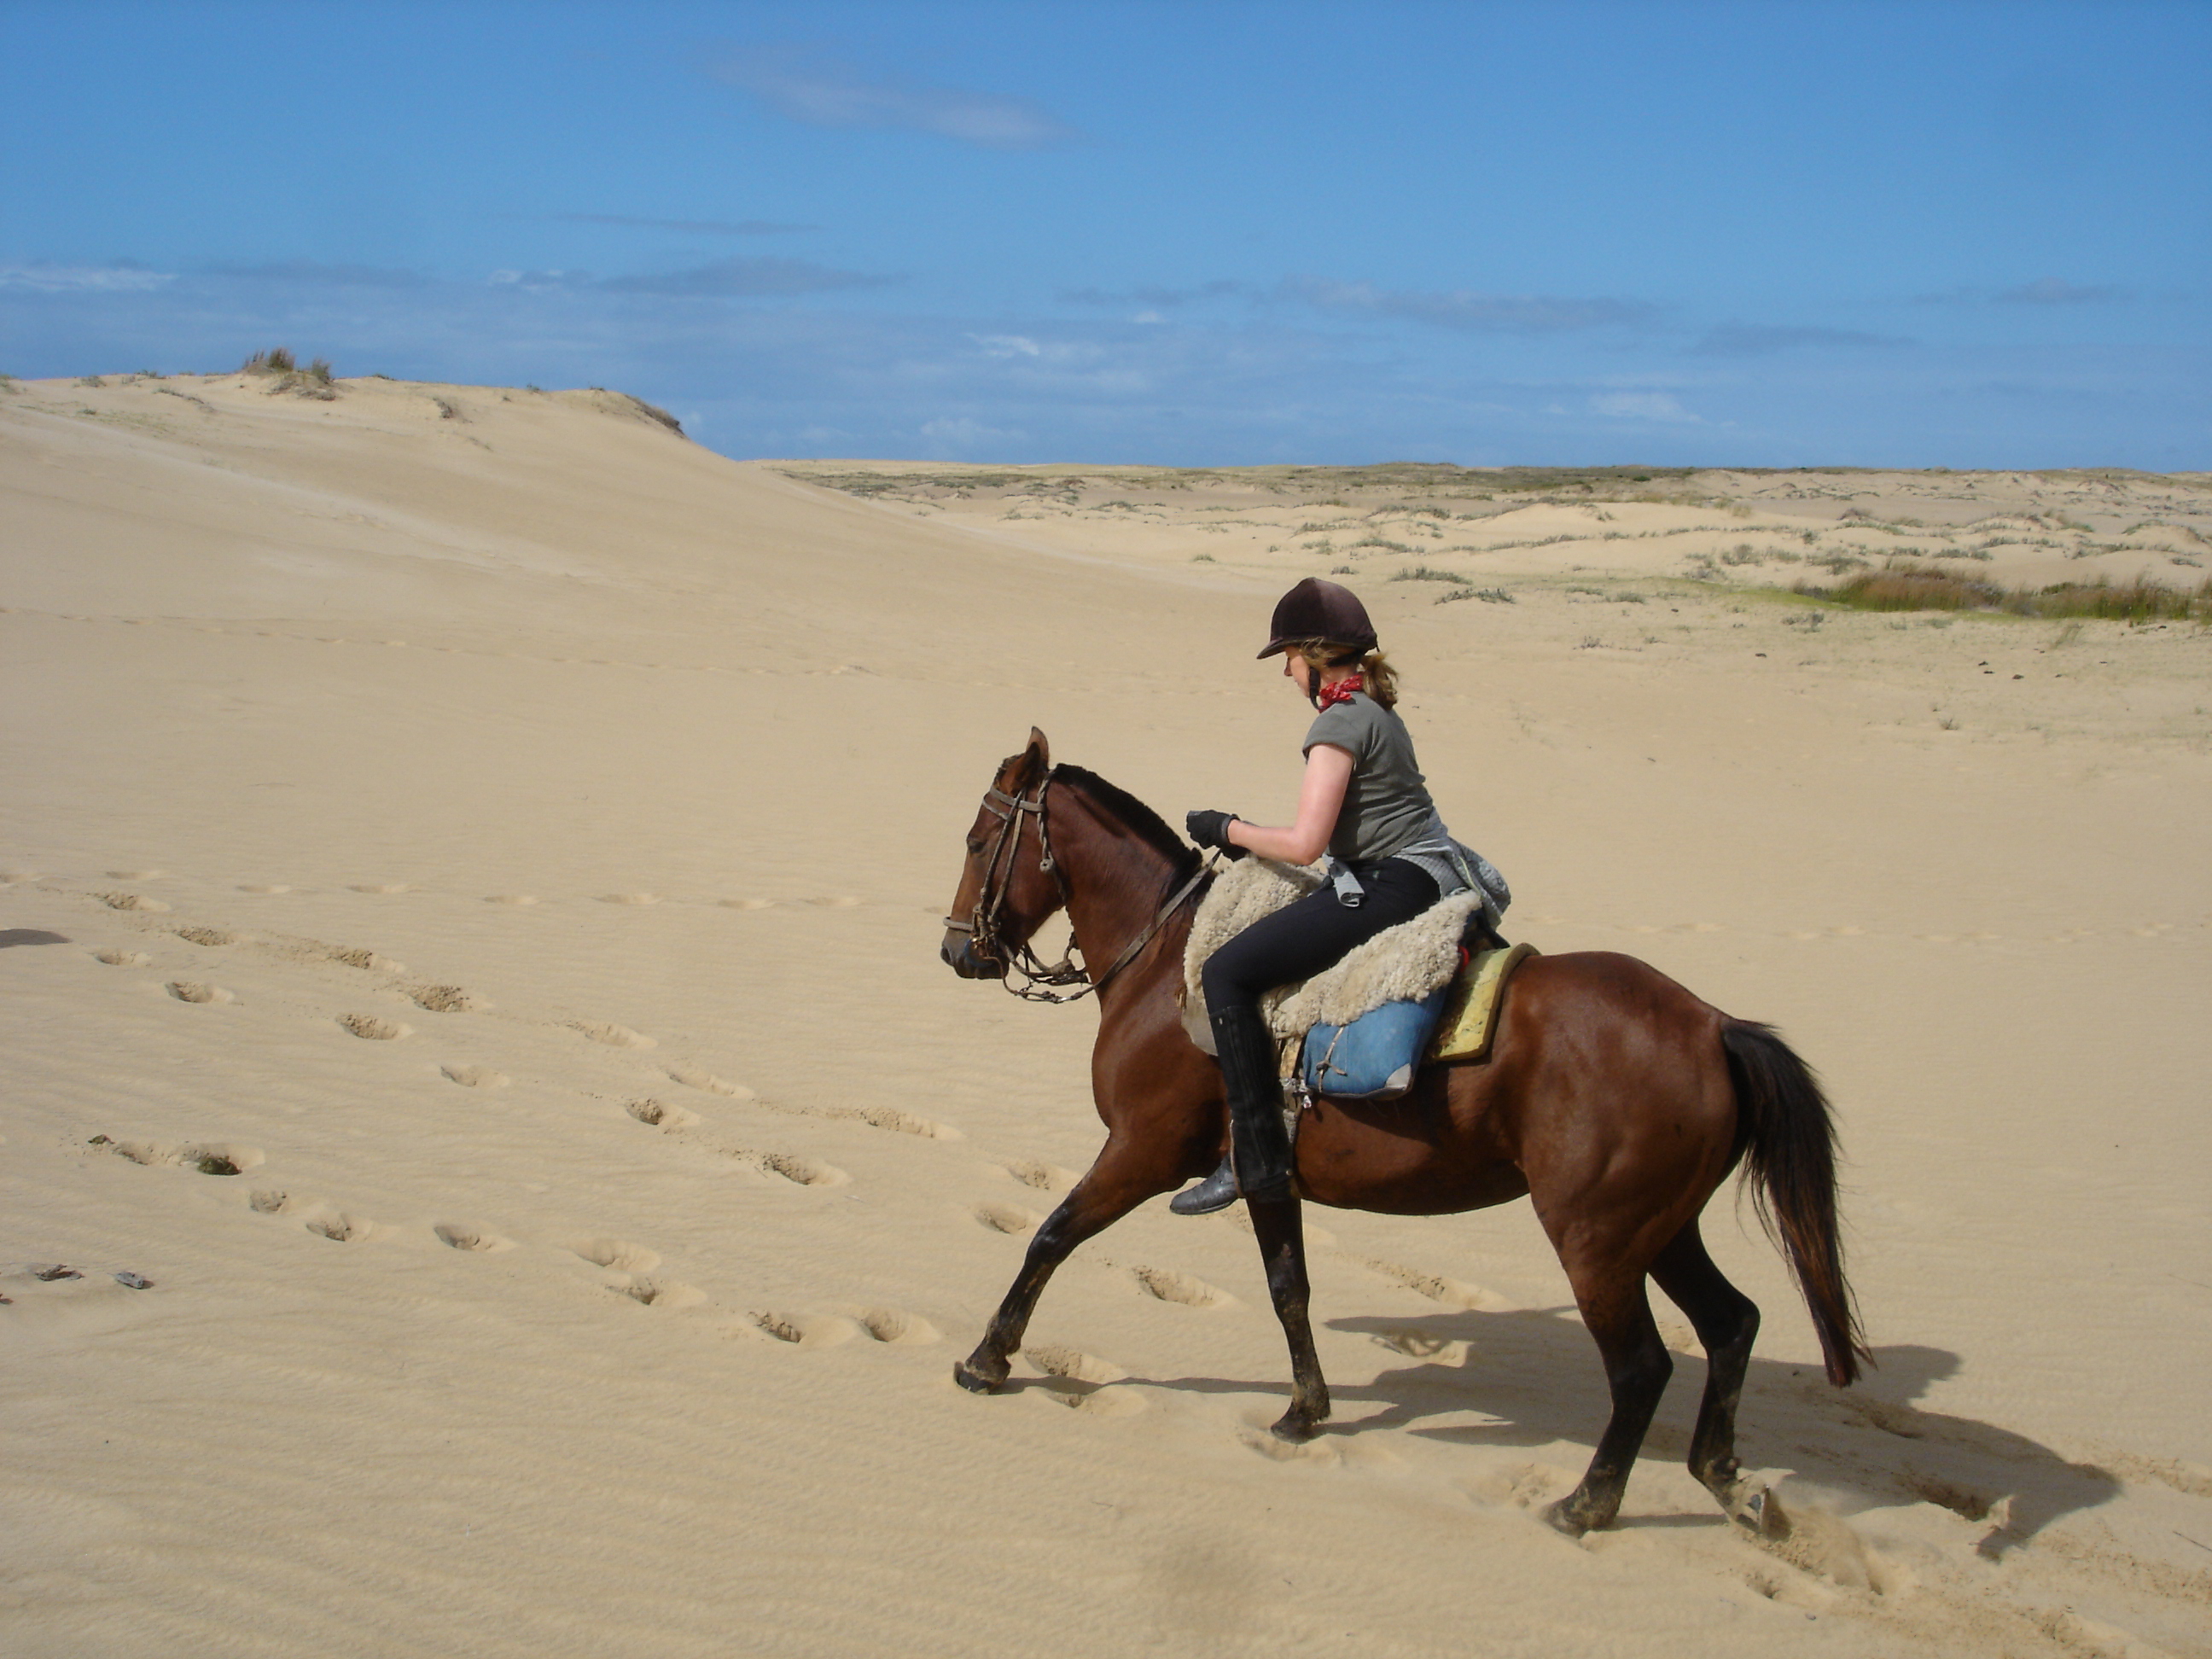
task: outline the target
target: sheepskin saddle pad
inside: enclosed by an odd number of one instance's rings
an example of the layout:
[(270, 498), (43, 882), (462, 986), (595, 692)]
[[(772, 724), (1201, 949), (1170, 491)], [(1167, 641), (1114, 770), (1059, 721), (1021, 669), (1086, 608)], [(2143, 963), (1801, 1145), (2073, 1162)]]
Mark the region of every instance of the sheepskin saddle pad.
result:
[[(1278, 1038), (1295, 1044), (1316, 1024), (1343, 1027), (1389, 1002), (1421, 1000), (1450, 982), (1462, 968), (1462, 937), (1481, 910), (1483, 894), (1472, 889), (1442, 900), (1414, 918), (1357, 946), (1335, 965), (1307, 981), (1279, 988), (1262, 1000), (1262, 1010)], [(1206, 961), (1216, 949), (1254, 922), (1315, 890), (1324, 880), (1321, 867), (1285, 865), (1253, 856), (1231, 865), (1216, 878), (1194, 916), (1185, 954), (1183, 1023), (1193, 1041), (1209, 1055), (1215, 1051), (1200, 975)]]

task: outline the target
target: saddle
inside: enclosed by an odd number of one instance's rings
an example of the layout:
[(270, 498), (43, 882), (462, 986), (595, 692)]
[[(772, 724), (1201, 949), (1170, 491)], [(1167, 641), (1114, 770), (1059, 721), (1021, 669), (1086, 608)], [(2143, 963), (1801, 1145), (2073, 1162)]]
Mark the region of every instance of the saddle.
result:
[[(1313, 979), (1281, 988), (1261, 999), (1261, 1012), (1278, 1042), (1286, 1088), (1297, 1094), (1346, 1099), (1390, 1100), (1409, 1091), (1423, 1060), (1480, 1058), (1488, 1051), (1506, 978), (1534, 949), (1525, 945), (1505, 948), (1485, 921), (1482, 894), (1471, 890), (1447, 897), (1407, 922), (1378, 933)], [(1314, 890), (1324, 879), (1319, 867), (1284, 865), (1254, 857), (1231, 866), (1218, 876), (1195, 915), (1186, 950), (1182, 1019), (1188, 1035), (1204, 1052), (1214, 1052), (1200, 975), (1212, 951), (1252, 923)]]

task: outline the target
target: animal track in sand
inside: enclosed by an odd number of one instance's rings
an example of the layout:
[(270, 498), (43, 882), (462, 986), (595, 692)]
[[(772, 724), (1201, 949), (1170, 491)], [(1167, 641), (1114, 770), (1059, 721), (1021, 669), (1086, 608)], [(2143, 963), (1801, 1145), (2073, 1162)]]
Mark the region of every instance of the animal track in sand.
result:
[(655, 906), (663, 901), (659, 894), (648, 892), (632, 892), (602, 895), (599, 902), (611, 904), (633, 906)]
[(717, 901), (719, 907), (745, 910), (756, 910), (773, 907), (774, 901), (757, 898), (727, 898)]
[(581, 1239), (569, 1246), (574, 1254), (584, 1260), (603, 1267), (633, 1273), (647, 1273), (660, 1264), (661, 1257), (654, 1250), (616, 1238), (601, 1237)]
[(975, 1206), (970, 1213), (977, 1223), (988, 1229), (1000, 1233), (1018, 1236), (1033, 1231), (1044, 1218), (1035, 1212), (1020, 1206), (987, 1201)]
[(607, 1046), (639, 1049), (649, 1049), (658, 1046), (656, 1040), (623, 1025), (605, 1022), (568, 1021), (566, 1024), (591, 1041)]
[(35, 872), (23, 870), (0, 872), (0, 884), (15, 884), (39, 879)]
[(99, 1136), (94, 1144), (104, 1142), (110, 1152), (129, 1161), (145, 1166), (174, 1166), (191, 1168), (204, 1175), (231, 1177), (265, 1163), (265, 1155), (255, 1147), (231, 1143), (191, 1143), (175, 1144), (107, 1139)]
[(702, 1069), (685, 1066), (672, 1066), (665, 1071), (665, 1075), (672, 1080), (688, 1087), (741, 1101), (750, 1101), (757, 1098), (755, 1091), (743, 1085), (728, 1082)]
[(329, 1213), (310, 1218), (304, 1223), (307, 1231), (330, 1240), (341, 1243), (362, 1242), (374, 1236), (378, 1230), (374, 1224), (362, 1217), (343, 1213)]
[(1044, 1192), (1060, 1192), (1071, 1188), (1080, 1179), (1074, 1172), (1058, 1165), (1036, 1160), (1016, 1159), (997, 1166), (1024, 1185)]
[(157, 914), (168, 912), (171, 907), (164, 902), (131, 892), (112, 891), (95, 895), (106, 907), (120, 911), (137, 911)]
[(241, 884), (237, 890), (242, 892), (259, 896), (274, 896), (289, 894), (293, 890), (288, 884)]
[(249, 1195), (249, 1207), (258, 1213), (273, 1215), (283, 1213), (295, 1207), (287, 1193), (274, 1189), (256, 1189)]
[(1131, 1270), (1133, 1279), (1146, 1294), (1161, 1301), (1201, 1309), (1227, 1308), (1236, 1305), (1236, 1299), (1228, 1293), (1192, 1276), (1172, 1270), (1138, 1266)]
[(963, 1138), (959, 1130), (896, 1109), (870, 1107), (827, 1112), (824, 1115), (836, 1116), (853, 1115), (877, 1128), (933, 1139), (957, 1140)]
[(672, 1131), (693, 1126), (701, 1121), (699, 1115), (684, 1108), (648, 1097), (628, 1102), (625, 1109), (631, 1116), (642, 1123), (668, 1131)]
[(696, 1305), (706, 1300), (705, 1293), (692, 1286), (677, 1282), (632, 1275), (626, 1279), (610, 1287), (617, 1293), (641, 1304), (657, 1309), (673, 1310)]
[(151, 958), (143, 952), (117, 949), (111, 949), (94, 952), (94, 959), (105, 964), (117, 967), (142, 968), (150, 964)]
[(897, 1309), (874, 1308), (863, 1310), (856, 1318), (861, 1331), (873, 1340), (889, 1345), (921, 1346), (938, 1341), (940, 1333), (927, 1321)]
[(222, 988), (198, 981), (170, 981), (166, 988), (170, 995), (179, 1000), (194, 1004), (207, 1005), (228, 1003), (234, 1000), (233, 994)]
[(109, 878), (125, 881), (143, 881), (163, 878), (169, 872), (161, 869), (138, 869), (135, 870), (110, 870), (106, 872)]
[(1040, 1345), (1024, 1348), (1024, 1356), (1048, 1376), (1098, 1386), (1123, 1381), (1127, 1373), (1111, 1362), (1067, 1346), (1054, 1345)]
[(507, 1074), (492, 1068), (472, 1065), (449, 1065), (440, 1067), (441, 1074), (450, 1080), (465, 1086), (486, 1089), (506, 1087), (511, 1080)]
[(512, 1241), (487, 1231), (459, 1224), (442, 1223), (434, 1226), (433, 1232), (443, 1243), (452, 1248), (468, 1252), (494, 1253), (512, 1248)]
[(390, 1041), (410, 1035), (412, 1028), (403, 1023), (388, 1021), (372, 1015), (355, 1013), (338, 1017), (337, 1023), (356, 1037), (367, 1040)]
[(851, 1178), (848, 1173), (832, 1165), (793, 1154), (772, 1152), (764, 1152), (735, 1148), (730, 1154), (737, 1160), (766, 1175), (773, 1175), (793, 1184), (808, 1187), (832, 1187), (849, 1184)]
[(468, 993), (462, 987), (449, 985), (434, 985), (414, 988), (407, 994), (418, 1006), (434, 1013), (483, 1012), (489, 1005)]
[(326, 947), (325, 953), (329, 960), (361, 969), (395, 974), (405, 972), (404, 965), (366, 948)]
[(237, 943), (237, 936), (225, 930), (212, 927), (188, 927), (173, 929), (175, 935), (189, 943), (205, 947), (225, 946)]
[(804, 1348), (818, 1348), (840, 1345), (859, 1334), (860, 1327), (853, 1321), (841, 1316), (793, 1312), (769, 1311), (750, 1313), (748, 1316), (753, 1328), (780, 1342)]
[(399, 883), (396, 884), (350, 884), (349, 890), (359, 893), (373, 895), (392, 895), (414, 890), (409, 884)]
[(518, 907), (535, 906), (540, 902), (535, 896), (527, 894), (501, 894), (486, 896), (484, 902)]
[(1471, 1310), (1497, 1312), (1513, 1310), (1516, 1304), (1492, 1291), (1440, 1274), (1428, 1273), (1377, 1259), (1354, 1258), (1363, 1266), (1413, 1291), (1440, 1304)]

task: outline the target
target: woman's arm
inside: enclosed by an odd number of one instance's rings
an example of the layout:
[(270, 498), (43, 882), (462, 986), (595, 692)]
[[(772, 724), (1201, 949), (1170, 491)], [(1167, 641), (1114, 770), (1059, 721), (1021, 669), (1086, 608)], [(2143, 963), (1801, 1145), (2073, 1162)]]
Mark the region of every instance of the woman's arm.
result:
[(1267, 859), (1297, 864), (1310, 864), (1321, 856), (1333, 834), (1353, 770), (1354, 757), (1349, 750), (1332, 744), (1316, 744), (1309, 751), (1295, 824), (1285, 829), (1259, 825), (1238, 818), (1227, 827), (1226, 839)]

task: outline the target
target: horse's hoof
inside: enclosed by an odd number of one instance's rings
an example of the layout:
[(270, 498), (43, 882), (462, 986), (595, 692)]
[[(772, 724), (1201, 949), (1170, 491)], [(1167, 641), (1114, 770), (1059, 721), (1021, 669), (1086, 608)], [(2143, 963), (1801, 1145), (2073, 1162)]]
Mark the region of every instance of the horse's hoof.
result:
[(1571, 1507), (1571, 1498), (1558, 1500), (1541, 1511), (1541, 1518), (1547, 1526), (1566, 1538), (1579, 1540), (1589, 1529), (1589, 1524), (1579, 1518)]
[(1740, 1485), (1723, 1506), (1732, 1520), (1764, 1540), (1777, 1541), (1788, 1539), (1793, 1529), (1783, 1506), (1771, 1488), (1747, 1481)]
[(1313, 1438), (1320, 1431), (1320, 1423), (1302, 1413), (1294, 1412), (1287, 1413), (1271, 1426), (1270, 1432), (1276, 1438), (1291, 1443), (1300, 1443)]
[(954, 1375), (956, 1382), (965, 1389), (978, 1394), (994, 1393), (1006, 1381), (1009, 1370), (1008, 1364), (1002, 1359), (994, 1369), (979, 1364), (974, 1357), (955, 1364)]

